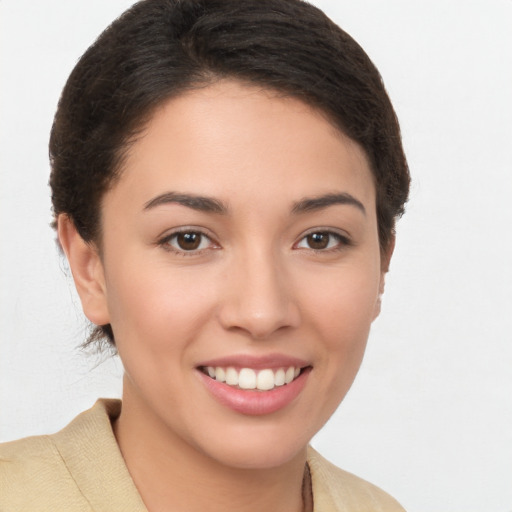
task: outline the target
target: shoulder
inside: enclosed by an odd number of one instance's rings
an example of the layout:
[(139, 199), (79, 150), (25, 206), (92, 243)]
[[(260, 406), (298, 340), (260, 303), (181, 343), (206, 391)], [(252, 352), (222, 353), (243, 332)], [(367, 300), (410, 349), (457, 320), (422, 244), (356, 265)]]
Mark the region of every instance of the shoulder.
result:
[(89, 508), (80, 508), (79, 503), (83, 500), (53, 441), (52, 436), (37, 436), (7, 443), (0, 444), (0, 503), (0, 510), (41, 510), (42, 500), (47, 500), (56, 505), (65, 508), (71, 506), (76, 510), (89, 510)]
[(328, 461), (309, 446), (308, 451), (308, 464), (310, 469), (315, 512), (405, 512), (397, 501), (378, 487), (356, 476), (337, 467)]
[(33, 437), (0, 445), (0, 511), (19, 512), (51, 512), (63, 510), (78, 512), (96, 510), (122, 511), (126, 510), (141, 511), (145, 508), (134, 486), (117, 445), (112, 429), (111, 423), (119, 414), (121, 403), (115, 400), (99, 400), (93, 408), (81, 414), (62, 430), (54, 435)]

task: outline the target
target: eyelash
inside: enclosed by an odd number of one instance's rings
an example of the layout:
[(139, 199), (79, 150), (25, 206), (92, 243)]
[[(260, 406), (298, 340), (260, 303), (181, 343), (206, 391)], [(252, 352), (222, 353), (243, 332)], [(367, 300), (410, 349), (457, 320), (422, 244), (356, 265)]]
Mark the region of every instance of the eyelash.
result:
[[(329, 253), (336, 252), (340, 251), (353, 244), (349, 237), (338, 232), (328, 229), (316, 228), (310, 231), (303, 235), (300, 239), (293, 247), (299, 250), (305, 249), (306, 250), (310, 250), (316, 253)], [(332, 247), (320, 248), (320, 249), (312, 247), (299, 247), (299, 243), (300, 244), (312, 235), (319, 235), (328, 236), (329, 238), (328, 244), (331, 243), (332, 239), (336, 239), (336, 244)]]
[[(192, 256), (197, 255), (210, 248), (219, 248), (218, 244), (213, 241), (212, 238), (199, 229), (185, 227), (175, 231), (165, 236), (158, 241), (158, 245), (162, 247), (165, 250), (181, 256)], [(205, 241), (209, 241), (209, 247), (189, 249), (191, 250), (184, 249), (171, 245), (171, 241), (180, 235), (195, 235), (200, 237), (199, 246)], [(210, 247), (212, 245), (215, 247)]]
[[(158, 245), (167, 251), (183, 256), (192, 256), (200, 254), (204, 251), (212, 248), (215, 249), (221, 248), (212, 238), (199, 229), (184, 227), (165, 236), (158, 241)], [(292, 247), (297, 250), (310, 250), (316, 253), (330, 253), (340, 251), (353, 244), (349, 237), (335, 231), (328, 229), (316, 228), (306, 233)], [(171, 245), (172, 239), (176, 239), (181, 235), (195, 235), (200, 237), (198, 247), (188, 250)], [(300, 244), (306, 240), (313, 235), (329, 236), (326, 248), (300, 247)], [(206, 241), (210, 242), (208, 247), (199, 247)], [(329, 245), (334, 238), (336, 242), (335, 246), (329, 247)]]

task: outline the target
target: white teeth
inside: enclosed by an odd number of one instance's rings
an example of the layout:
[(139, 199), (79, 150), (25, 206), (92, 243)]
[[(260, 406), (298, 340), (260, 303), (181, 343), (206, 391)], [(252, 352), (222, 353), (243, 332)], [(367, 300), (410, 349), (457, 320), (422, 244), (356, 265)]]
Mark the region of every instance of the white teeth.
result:
[(275, 378), (274, 373), (271, 369), (266, 369), (259, 372), (257, 376), (257, 389), (262, 390), (270, 390), (274, 388), (275, 384)]
[(281, 386), (285, 384), (285, 373), (284, 369), (281, 368), (275, 372), (275, 386)]
[(238, 373), (234, 368), (230, 367), (229, 366), (226, 370), (226, 383), (233, 386), (237, 386), (239, 380)]
[(256, 389), (256, 375), (255, 371), (249, 368), (244, 368), (240, 370), (239, 376), (239, 380), (238, 384), (241, 389)]
[(300, 375), (301, 367), (296, 367), (280, 368), (276, 370), (268, 369), (264, 369), (259, 371), (249, 368), (243, 368), (238, 371), (233, 367), (213, 367), (209, 366), (204, 369), (210, 377), (220, 382), (224, 382), (231, 386), (237, 386), (242, 389), (247, 390), (252, 390), (257, 389), (263, 391), (271, 390), (275, 387), (283, 386), (290, 383)]
[(224, 382), (226, 381), (226, 374), (223, 368), (219, 367), (216, 367), (214, 371), (214, 376), (217, 381)]

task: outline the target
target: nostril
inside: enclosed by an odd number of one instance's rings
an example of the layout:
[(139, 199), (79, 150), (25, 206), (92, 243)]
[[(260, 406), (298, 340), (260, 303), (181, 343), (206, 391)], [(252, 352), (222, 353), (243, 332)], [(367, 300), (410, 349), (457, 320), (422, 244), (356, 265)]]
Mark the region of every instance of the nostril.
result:
[(275, 307), (266, 309), (253, 307), (241, 301), (236, 304), (224, 307), (220, 314), (220, 322), (226, 330), (233, 331), (243, 331), (249, 335), (253, 340), (264, 340), (284, 329), (295, 328), (300, 324), (300, 317), (298, 311), (288, 305), (284, 307)]

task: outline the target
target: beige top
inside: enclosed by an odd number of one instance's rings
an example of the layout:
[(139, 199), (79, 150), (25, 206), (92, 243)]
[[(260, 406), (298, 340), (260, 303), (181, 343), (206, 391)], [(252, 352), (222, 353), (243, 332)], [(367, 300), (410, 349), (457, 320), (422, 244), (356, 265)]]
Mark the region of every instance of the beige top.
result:
[[(61, 431), (53, 435), (32, 437), (0, 445), (0, 512), (53, 512), (57, 511), (78, 512), (147, 512), (143, 502), (130, 476), (113, 434), (111, 423), (120, 413), (121, 401), (101, 399), (91, 409), (82, 413)], [(314, 512), (404, 512), (403, 508), (391, 497), (373, 485), (332, 465), (310, 447), (307, 455), (311, 478)]]

